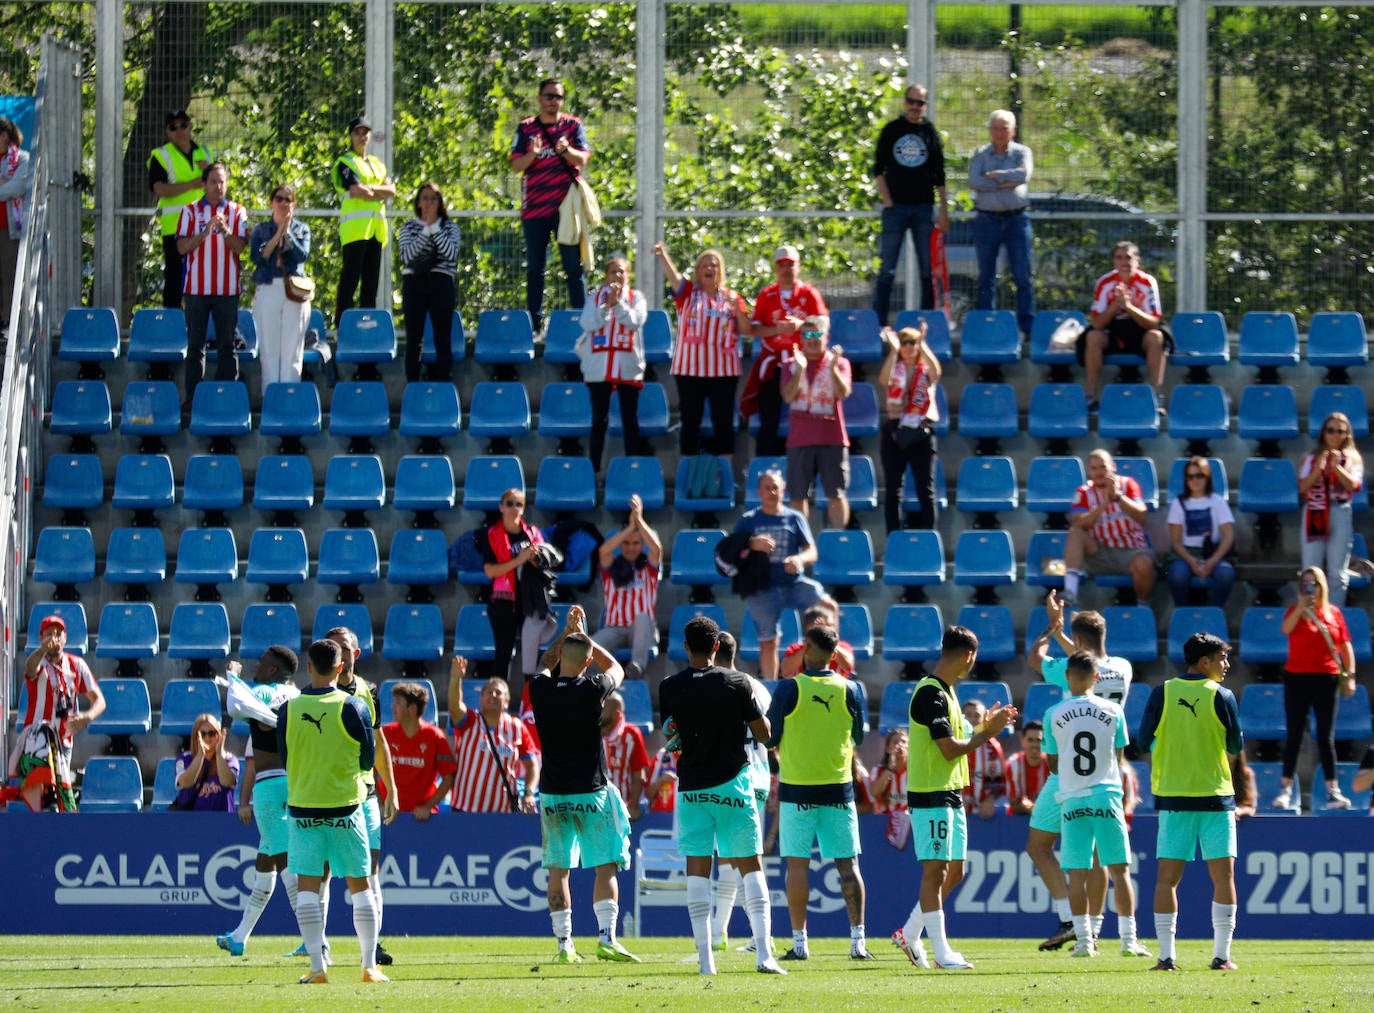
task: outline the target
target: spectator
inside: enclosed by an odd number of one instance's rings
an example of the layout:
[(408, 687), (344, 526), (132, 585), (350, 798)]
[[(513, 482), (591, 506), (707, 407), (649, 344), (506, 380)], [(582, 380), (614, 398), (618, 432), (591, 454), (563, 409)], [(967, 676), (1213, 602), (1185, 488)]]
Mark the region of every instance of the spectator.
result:
[(457, 224), (450, 220), (442, 192), (434, 182), (425, 182), (418, 188), (413, 203), (415, 216), (402, 223), (397, 233), (397, 244), (402, 263), (402, 308), (406, 336), (405, 373), (408, 383), (420, 380), (425, 319), (430, 322), (435, 345), (435, 360), (427, 379), (443, 382), (452, 382), (452, 328), (456, 300), (454, 280), (461, 238)]
[(1175, 605), (1181, 607), (1188, 604), (1192, 577), (1202, 578), (1210, 585), (1213, 605), (1224, 607), (1235, 581), (1236, 569), (1228, 558), (1234, 543), (1234, 517), (1225, 499), (1214, 492), (1210, 462), (1206, 457), (1195, 456), (1186, 460), (1184, 493), (1171, 503), (1168, 515), (1169, 532), (1174, 555), (1168, 566), (1167, 578)]
[(587, 385), (592, 405), (592, 425), (589, 455), (596, 472), (600, 474), (612, 394), (618, 391), (626, 456), (646, 455), (652, 452), (640, 435), (638, 405), (646, 367), (643, 328), (648, 312), (647, 302), (642, 292), (631, 287), (630, 265), (626, 256), (618, 254), (608, 259), (605, 282), (582, 309), (581, 320), (582, 334), (577, 344), (583, 379)]
[(894, 825), (893, 817), (899, 814), (906, 814), (907, 820), (906, 835), (909, 835), (909, 813), (907, 801), (908, 754), (908, 732), (900, 727), (889, 732), (884, 742), (884, 752), (882, 760), (873, 768), (868, 790), (873, 802), (873, 811), (878, 814), (889, 814), (889, 839), (898, 849), (905, 845), (892, 840)]
[[(548, 244), (558, 230), (560, 205), (592, 155), (582, 120), (562, 113), (565, 91), (561, 78), (547, 78), (539, 83), (539, 114), (519, 122), (509, 158), (512, 171), (523, 175), (521, 216), (527, 255), (526, 304), (536, 334), (543, 328), (543, 305)], [(569, 307), (583, 309), (585, 291), (579, 246), (559, 244), (559, 252), (567, 283)]]
[(545, 541), (539, 530), (524, 519), (526, 500), (523, 491), (513, 488), (505, 491), (500, 498), (500, 519), (487, 530), (485, 538), (476, 539), (484, 561), (484, 572), (494, 582), (487, 613), (493, 629), (495, 649), (492, 673), (504, 679), (508, 676), (510, 662), (518, 635), (521, 643), (521, 673), (531, 673), (537, 661), (539, 643), (554, 630), (555, 622), (551, 615), (540, 618), (528, 614), (520, 588), (524, 575), (521, 567), (537, 558), (538, 546)]
[(1318, 565), (1307, 565), (1300, 574), (1298, 602), (1286, 611), (1280, 628), (1290, 642), (1283, 683), (1287, 734), (1284, 750), (1281, 789), (1273, 804), (1277, 809), (1291, 808), (1293, 778), (1310, 710), (1315, 716), (1315, 741), (1326, 782), (1326, 809), (1349, 809), (1350, 801), (1340, 790), (1336, 774), (1334, 723), (1338, 706), (1337, 691), (1346, 699), (1354, 695), (1356, 685), (1354, 648), (1341, 609), (1329, 603), (1326, 575)]
[(23, 132), (11, 119), (0, 117), (0, 329), (8, 328), (13, 288), (17, 267), (18, 255), (23, 225), (24, 203), (32, 177), (29, 152), (22, 150)]
[(625, 528), (605, 540), (598, 551), (604, 602), (602, 625), (595, 638), (602, 647), (613, 653), (622, 648), (630, 647), (632, 660), (626, 670), (626, 678), (643, 678), (649, 661), (650, 651), (657, 643), (656, 603), (662, 556), (662, 544), (657, 532), (644, 520), (642, 501), (637, 494), (631, 496), (629, 518)]
[(920, 501), (915, 520), (916, 529), (933, 529), (937, 521), (937, 507), (934, 475), (937, 446), (934, 428), (940, 419), (935, 390), (942, 376), (942, 366), (927, 342), (928, 325), (923, 320), (918, 328), (904, 328), (897, 334), (885, 328), (883, 334), (889, 350), (880, 373), (879, 382), (885, 391), (885, 420), (882, 427), (880, 449), (885, 481), (885, 518), (889, 534), (901, 528), (901, 500), (906, 470), (910, 468)]
[[(1004, 798), (1005, 782), (1005, 759), (1001, 743), (995, 737), (985, 742), (969, 755), (970, 783), (963, 788), (963, 803), (966, 814), (976, 813), (981, 819), (989, 819), (995, 815), (997, 802)], [(982, 701), (974, 699), (967, 702), (962, 708), (968, 727), (965, 732), (970, 735), (986, 719), (986, 708)]]
[(438, 726), (423, 719), (429, 700), (429, 688), (422, 683), (402, 682), (392, 686), (394, 720), (381, 728), (390, 750), (397, 796), (395, 803), (398, 812), (411, 812), (417, 821), (426, 821), (452, 788), (457, 770), (456, 759), (446, 736)]
[(1026, 723), (1020, 735), (1022, 749), (1008, 758), (1005, 763), (1005, 780), (1008, 805), (1007, 813), (1011, 815), (1030, 815), (1050, 773), (1049, 767), (1042, 750), (1043, 740), (1043, 723), (1033, 720)]
[[(831, 600), (825, 599), (806, 609), (802, 614), (802, 634), (813, 627), (822, 626), (838, 631), (839, 627), (838, 605)], [(852, 644), (840, 637), (828, 667), (847, 678), (854, 678), (855, 658)], [(804, 638), (787, 647), (782, 657), (781, 678), (792, 678), (802, 670), (803, 650), (805, 642)]]
[(185, 314), (188, 338), (184, 388), (185, 404), (189, 410), (195, 388), (205, 375), (207, 324), (213, 315), (216, 333), (216, 379), (234, 381), (239, 377), (235, 339), (241, 290), (240, 256), (248, 241), (247, 216), (244, 207), (226, 198), (229, 171), (223, 163), (215, 162), (203, 170), (204, 196), (182, 208), (176, 229), (177, 248), (185, 256)]
[[(58, 811), (76, 812), (70, 769), (74, 734), (84, 729), (107, 708), (105, 698), (83, 658), (64, 651), (68, 636), (63, 618), (50, 614), (39, 622), (39, 646), (29, 654), (24, 666), (28, 703), (8, 766), (8, 776), (21, 778), (21, 797), (32, 812), (44, 808), (45, 798), (52, 799)], [(78, 712), (77, 695), (85, 695), (90, 705), (86, 712)]]
[(182, 208), (201, 199), (204, 195), (202, 174), (215, 159), (210, 146), (197, 143), (190, 133), (190, 117), (185, 109), (177, 108), (167, 114), (165, 125), (167, 143), (151, 152), (147, 162), (149, 189), (157, 199), (159, 227), (162, 243), (164, 263), (164, 277), (162, 306), (181, 309), (184, 289), (184, 255), (178, 244), (177, 226)]
[(255, 226), (249, 237), (250, 258), (254, 266), (253, 279), (256, 285), (252, 312), (259, 342), (262, 390), (276, 382), (298, 382), (302, 377), (305, 335), (311, 313), (310, 298), (300, 301), (287, 295), (285, 277), (305, 278), (304, 264), (311, 252), (311, 231), (306, 223), (295, 218), (296, 189), (284, 184), (275, 187), (271, 195), (271, 219)]
[(1065, 576), (1064, 599), (1067, 604), (1076, 604), (1080, 581), (1086, 575), (1129, 573), (1138, 603), (1148, 603), (1155, 584), (1155, 561), (1142, 523), (1147, 511), (1138, 482), (1133, 477), (1116, 475), (1112, 454), (1100, 447), (1090, 453), (1087, 466), (1088, 482), (1078, 489), (1070, 511), (1070, 527), (1065, 544)]
[(611, 694), (603, 705), (600, 723), (608, 772), (625, 803), (631, 819), (638, 820), (641, 814), (641, 801), (644, 795), (645, 775), (650, 761), (645, 747), (643, 733), (637, 726), (628, 723), (625, 718), (625, 700), (618, 691)]
[[(881, 324), (886, 326), (897, 265), (907, 232), (911, 233), (919, 265), (921, 309), (935, 308), (931, 259), (932, 231), (948, 232), (949, 223), (944, 155), (940, 134), (926, 116), (929, 91), (924, 85), (912, 83), (905, 90), (903, 114), (886, 124), (879, 135), (872, 174), (882, 205), (879, 251), (880, 266), (874, 292), (874, 308)], [(933, 196), (938, 194), (938, 208)]]
[(663, 747), (657, 753), (652, 764), (648, 780), (647, 794), (650, 812), (675, 812), (677, 788), (677, 754)]
[(225, 734), (219, 719), (212, 714), (202, 713), (194, 720), (188, 750), (177, 757), (175, 769), (178, 794), (172, 805), (173, 810), (216, 812), (235, 812), (234, 789), (237, 784), (240, 766), (238, 758), (229, 753)]
[(800, 335), (805, 317), (811, 316), (828, 317), (828, 309), (822, 296), (814, 287), (801, 281), (799, 275), (799, 251), (794, 245), (781, 245), (774, 253), (775, 281), (763, 289), (757, 297), (751, 323), (752, 334), (760, 340), (755, 363), (750, 379), (756, 386), (758, 429), (755, 446), (756, 456), (781, 456), (786, 453), (786, 441), (779, 434), (782, 406), (780, 371), (782, 363), (790, 360), (792, 352), (802, 347)]
[(999, 249), (1005, 247), (1016, 290), (1016, 319), (1022, 335), (1029, 335), (1034, 319), (1034, 297), (1031, 273), (1031, 227), (1028, 215), (1029, 201), (1028, 184), (1033, 172), (1033, 156), (1030, 148), (1013, 140), (1017, 130), (1016, 114), (1001, 108), (990, 115), (988, 126), (990, 143), (977, 149), (970, 162), (969, 177), (976, 213), (973, 225), (978, 264), (978, 276), (975, 309), (990, 310), (994, 309)]
[(383, 251), (387, 243), (386, 202), (396, 196), (396, 184), (388, 178), (386, 164), (367, 153), (372, 129), (367, 117), (357, 116), (348, 123), (350, 150), (337, 158), (331, 170), (331, 181), (340, 201), (340, 240), (342, 252), (342, 267), (337, 292), (334, 321), (336, 330), (345, 310), (354, 307), (356, 295), (359, 305), (366, 308), (376, 307)]
[(1334, 411), (1323, 422), (1317, 448), (1305, 455), (1299, 470), (1299, 492), (1303, 497), (1301, 559), (1303, 567), (1324, 566), (1333, 606), (1344, 606), (1348, 587), (1347, 565), (1350, 559), (1353, 535), (1352, 495), (1363, 485), (1363, 460), (1355, 445), (1351, 423), (1346, 415)]
[(783, 608), (807, 609), (821, 601), (831, 601), (818, 583), (804, 575), (805, 566), (816, 561), (817, 549), (806, 518), (782, 503), (786, 482), (778, 471), (766, 471), (760, 476), (758, 488), (762, 505), (745, 513), (736, 523), (734, 532), (752, 534), (747, 550), (767, 553), (769, 560), (770, 586), (757, 591), (746, 599), (746, 606), (755, 623), (759, 638), (759, 679), (775, 679), (778, 671), (778, 637), (781, 631), (780, 617)]
[[(663, 243), (655, 243), (654, 252), (661, 260), (676, 305), (678, 329), (670, 371), (676, 379), (680, 421), (680, 454), (688, 457), (704, 450), (720, 455), (733, 455), (735, 442), (736, 387), (741, 365), (740, 336), (750, 334), (749, 309), (743, 297), (725, 286), (725, 267), (721, 253), (709, 249), (698, 255), (691, 282), (683, 278)], [(708, 404), (714, 436), (704, 442), (700, 433), (703, 412)]]
[[(457, 772), (454, 784), (452, 808), (462, 812), (520, 812), (529, 815), (537, 813), (536, 799), (538, 775), (529, 734), (524, 723), (508, 712), (509, 689), (504, 680), (496, 676), (487, 679), (481, 691), (480, 712), (468, 709), (463, 697), (462, 680), (467, 670), (467, 660), (457, 656), (452, 661), (448, 697), (456, 750)], [(524, 791), (518, 790), (518, 779), (523, 775)]]
[(1145, 357), (1148, 378), (1157, 395), (1161, 394), (1166, 362), (1162, 304), (1156, 279), (1139, 269), (1139, 249), (1133, 242), (1118, 242), (1113, 253), (1114, 270), (1100, 277), (1095, 284), (1090, 313), (1090, 326), (1083, 346), (1089, 409), (1095, 411), (1100, 390), (1100, 374), (1104, 354), (1126, 354)]
[(782, 398), (789, 405), (788, 478), (793, 491), (792, 508), (806, 517), (813, 476), (827, 495), (827, 516), (830, 526), (843, 529), (849, 524), (850, 510), (846, 495), (849, 482), (848, 438), (843, 403), (853, 389), (851, 365), (839, 346), (828, 347), (829, 317), (811, 315), (803, 321), (802, 348), (782, 363)]

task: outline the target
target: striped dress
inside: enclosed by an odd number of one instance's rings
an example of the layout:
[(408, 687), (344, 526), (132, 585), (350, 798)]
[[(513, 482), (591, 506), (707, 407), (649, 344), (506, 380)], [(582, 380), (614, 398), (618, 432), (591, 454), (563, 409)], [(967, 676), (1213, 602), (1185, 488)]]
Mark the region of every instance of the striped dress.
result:
[(740, 376), (741, 370), (741, 354), (737, 314), (747, 314), (748, 310), (742, 295), (723, 287), (713, 296), (695, 288), (691, 280), (685, 280), (674, 298), (679, 322), (677, 338), (670, 370), (673, 375), (708, 378)]

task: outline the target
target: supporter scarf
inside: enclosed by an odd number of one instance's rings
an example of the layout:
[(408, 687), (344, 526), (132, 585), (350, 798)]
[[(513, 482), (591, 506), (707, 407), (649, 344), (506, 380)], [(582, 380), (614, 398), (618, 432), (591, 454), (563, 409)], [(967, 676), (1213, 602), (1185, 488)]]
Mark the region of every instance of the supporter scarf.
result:
[(793, 409), (815, 416), (825, 418), (833, 418), (836, 414), (836, 400), (831, 370), (823, 357), (813, 379), (808, 380), (807, 373), (811, 364), (810, 360), (805, 368), (793, 366), (800, 369), (800, 386), (797, 398), (793, 403)]
[[(510, 535), (505, 529), (503, 523), (498, 522), (490, 527), (487, 534), (489, 543), (499, 563), (509, 562), (514, 556), (511, 550)], [(493, 580), (493, 599), (514, 600), (516, 583), (515, 576), (516, 571), (512, 570), (498, 577)], [(521, 519), (521, 529), (530, 543), (537, 544), (543, 541), (539, 531)]]

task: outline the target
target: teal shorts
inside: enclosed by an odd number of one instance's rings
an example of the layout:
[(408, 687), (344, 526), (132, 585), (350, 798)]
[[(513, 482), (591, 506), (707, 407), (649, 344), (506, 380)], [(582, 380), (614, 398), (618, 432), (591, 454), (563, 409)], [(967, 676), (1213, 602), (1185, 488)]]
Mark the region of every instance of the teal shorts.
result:
[(543, 854), (542, 868), (591, 868), (613, 863), (619, 869), (628, 868), (630, 856), (630, 823), (627, 809), (617, 789), (609, 784), (595, 792), (566, 795), (542, 793), (540, 806)]
[(381, 817), (379, 798), (374, 794), (366, 798), (361, 807), (370, 850), (374, 852), (380, 851), (382, 822)]
[(1057, 774), (1050, 773), (1047, 777), (1045, 784), (1036, 799), (1030, 818), (1030, 829), (1037, 830), (1057, 835), (1062, 832), (1062, 821), (1060, 804), (1056, 798), (1059, 783)]
[(332, 875), (356, 878), (367, 878), (371, 868), (371, 858), (362, 810), (361, 806), (346, 816), (311, 818), (291, 817), (288, 841), (288, 868), (297, 875), (322, 876), (327, 862)]
[(290, 820), (287, 809), (287, 779), (283, 774), (254, 782), (251, 801), (255, 821), (260, 837), (258, 853), (269, 856), (287, 854), (289, 846)]
[(714, 854), (727, 859), (755, 856), (762, 852), (762, 835), (758, 809), (749, 769), (745, 767), (734, 779), (714, 787), (677, 793), (679, 853), (689, 857), (708, 857)]
[(782, 802), (780, 806), (780, 855), (790, 858), (810, 858), (814, 842), (818, 842), (822, 859), (853, 858), (861, 854), (856, 808), (853, 802), (821, 804)]
[(1222, 858), (1235, 858), (1238, 853), (1235, 816), (1234, 811), (1183, 811), (1159, 810), (1158, 815), (1157, 859), (1194, 860), (1198, 846), (1205, 861)]
[(1094, 845), (1102, 866), (1130, 863), (1130, 848), (1121, 794), (1095, 790), (1086, 796), (1067, 799), (1061, 803), (1063, 824), (1060, 846), (1060, 865), (1064, 870), (1092, 868)]
[(909, 809), (915, 858), (919, 861), (935, 860), (942, 861), (962, 861), (966, 859), (968, 835), (966, 815), (963, 808), (922, 808)]

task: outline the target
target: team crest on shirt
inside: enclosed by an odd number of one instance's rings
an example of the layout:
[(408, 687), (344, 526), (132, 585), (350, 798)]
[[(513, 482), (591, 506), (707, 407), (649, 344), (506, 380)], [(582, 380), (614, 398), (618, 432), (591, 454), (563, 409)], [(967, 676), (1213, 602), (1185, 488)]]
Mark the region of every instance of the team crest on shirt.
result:
[(924, 165), (930, 155), (925, 141), (918, 134), (907, 134), (902, 137), (894, 144), (893, 153), (894, 160), (900, 165), (910, 168)]
[(937, 854), (942, 851), (942, 844), (938, 840), (932, 842), (932, 850)]

